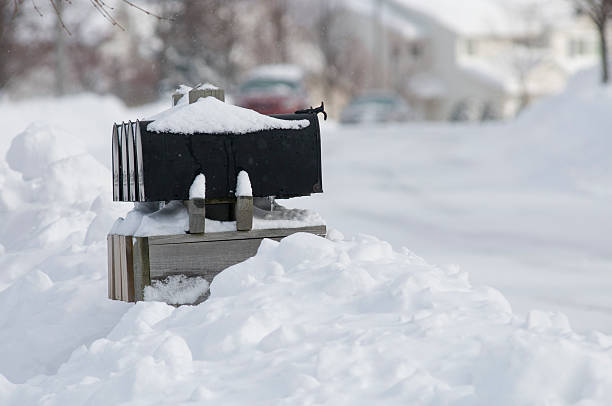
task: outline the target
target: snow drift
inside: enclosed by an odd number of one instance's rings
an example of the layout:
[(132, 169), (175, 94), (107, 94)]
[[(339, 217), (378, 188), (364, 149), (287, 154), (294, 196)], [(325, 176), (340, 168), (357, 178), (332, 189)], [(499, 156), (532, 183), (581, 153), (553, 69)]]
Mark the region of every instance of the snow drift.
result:
[[(471, 283), (466, 273), (455, 267), (442, 268), (431, 265), (406, 249), (394, 250), (389, 243), (362, 234), (346, 240), (339, 231), (331, 230), (327, 239), (298, 233), (279, 242), (264, 240), (256, 256), (221, 273), (210, 286), (210, 299), (199, 305), (176, 308), (156, 301), (131, 304), (106, 300), (106, 234), (116, 218), (131, 207), (110, 203), (111, 175), (98, 153), (101, 142), (89, 143), (95, 137), (109, 135), (111, 120), (100, 130), (78, 133), (83, 145), (68, 149), (69, 131), (41, 123), (15, 131), (13, 141), (5, 140), (6, 162), (0, 162), (0, 405), (205, 404), (323, 404), (338, 405), (407, 404), (430, 405), (607, 405), (612, 397), (612, 337), (596, 332), (577, 334), (563, 314), (533, 311), (525, 317), (515, 314), (508, 302), (497, 290)], [(99, 105), (78, 119), (89, 122), (110, 104), (104, 98)], [(393, 162), (400, 149), (385, 153), (385, 162)], [(368, 185), (366, 176), (358, 172), (350, 174)], [(62, 100), (62, 108), (83, 98)], [(357, 137), (351, 147), (358, 147), (365, 141)], [(392, 190), (404, 190), (407, 186), (398, 182)], [(538, 161), (528, 170), (538, 170)]]
[(208, 401), (230, 404), (382, 404), (459, 405), (582, 404), (604, 404), (612, 395), (612, 339), (601, 335), (581, 336), (573, 333), (565, 316), (533, 311), (525, 321), (513, 315), (507, 301), (495, 289), (470, 286), (466, 273), (435, 268), (408, 251), (394, 252), (389, 244), (366, 235), (350, 241), (332, 241), (307, 234), (295, 234), (278, 243), (266, 239), (255, 257), (225, 271), (210, 285), (211, 297), (201, 305), (176, 308), (152, 301), (129, 306), (110, 332), (76, 348), (54, 374), (33, 378), (21, 385), (0, 381), (0, 403), (10, 405), (35, 404), (44, 400), (45, 405), (103, 405), (133, 402), (140, 404), (195, 404)]

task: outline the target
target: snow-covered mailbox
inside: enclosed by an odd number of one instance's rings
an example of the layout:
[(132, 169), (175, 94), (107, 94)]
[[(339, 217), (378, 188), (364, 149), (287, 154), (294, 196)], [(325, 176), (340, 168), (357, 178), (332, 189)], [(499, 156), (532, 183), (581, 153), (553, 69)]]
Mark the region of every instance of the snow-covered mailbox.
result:
[[(296, 232), (307, 232), (324, 236), (327, 231), (320, 215), (305, 210), (287, 209), (275, 202), (275, 198), (289, 198), (322, 192), (320, 133), (317, 113), (323, 112), (323, 107), (301, 111), (294, 114), (269, 116), (224, 103), (223, 91), (208, 85), (191, 88), (182, 86), (173, 97), (173, 107), (147, 120), (115, 124), (112, 131), (113, 173), (113, 197), (115, 201), (135, 202), (135, 207), (126, 217), (117, 220), (108, 237), (109, 297), (116, 300), (133, 301), (148, 299), (164, 299), (170, 303), (202, 301), (206, 296), (202, 290), (221, 271), (254, 255), (263, 238), (280, 239)], [(173, 288), (184, 291), (174, 298), (166, 297)]]

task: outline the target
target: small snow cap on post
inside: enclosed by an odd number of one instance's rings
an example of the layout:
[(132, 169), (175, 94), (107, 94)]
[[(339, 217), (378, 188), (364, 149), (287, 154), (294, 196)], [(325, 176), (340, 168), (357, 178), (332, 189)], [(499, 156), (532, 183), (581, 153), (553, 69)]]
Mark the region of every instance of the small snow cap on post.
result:
[(198, 199), (205, 199), (206, 191), (206, 180), (204, 174), (198, 174), (195, 178), (190, 188), (189, 193), (189, 200)]
[(250, 179), (248, 173), (243, 170), (238, 173), (237, 179), (237, 183), (235, 195), (238, 197), (244, 196), (252, 197), (252, 189)]

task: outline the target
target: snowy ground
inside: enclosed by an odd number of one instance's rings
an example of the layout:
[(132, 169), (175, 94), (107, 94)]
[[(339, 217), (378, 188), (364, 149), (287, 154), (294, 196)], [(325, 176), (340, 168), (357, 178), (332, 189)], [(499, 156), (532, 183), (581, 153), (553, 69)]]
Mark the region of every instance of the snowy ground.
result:
[(573, 325), (581, 330), (591, 328), (612, 333), (612, 115), (612, 89), (593, 90), (590, 74), (576, 79), (567, 93), (535, 106), (516, 122), (499, 125), (409, 125), (383, 127), (335, 128), (324, 132), (324, 195), (287, 203), (319, 211), (330, 225), (349, 235), (364, 233), (380, 236), (397, 247), (406, 246), (431, 262), (443, 266), (454, 264), (467, 271), (475, 282), (497, 287), (508, 298), (515, 311), (523, 313), (533, 308), (562, 311), (569, 315)]
[[(115, 219), (130, 207), (110, 204), (109, 140), (112, 121), (148, 116), (167, 107), (160, 104), (131, 112), (112, 99), (90, 96), (0, 104), (3, 127), (0, 148), (0, 220), (0, 405), (201, 404), (208, 401), (224, 404), (269, 404), (570, 405), (606, 405), (612, 397), (612, 338), (593, 329), (612, 333), (610, 288), (612, 257), (608, 234), (612, 226), (611, 114), (612, 91), (592, 87), (588, 77), (576, 81), (568, 94), (538, 105), (516, 122), (489, 126), (408, 125), (391, 127), (347, 128), (324, 126), (324, 195), (289, 201), (296, 206), (317, 208), (336, 231), (327, 239), (301, 234), (263, 245), (257, 256), (224, 272), (212, 283), (210, 300), (200, 305), (177, 308), (154, 302), (130, 304), (106, 300), (106, 234)], [(570, 318), (557, 314), (527, 309), (563, 310)], [(381, 239), (356, 234), (375, 234)]]

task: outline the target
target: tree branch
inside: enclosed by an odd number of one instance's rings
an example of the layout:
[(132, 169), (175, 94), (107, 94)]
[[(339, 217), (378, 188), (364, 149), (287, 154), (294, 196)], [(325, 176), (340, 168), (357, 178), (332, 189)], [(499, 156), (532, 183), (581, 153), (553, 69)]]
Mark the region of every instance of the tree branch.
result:
[(64, 1), (62, 0), (49, 0), (50, 3), (53, 7), (57, 16), (59, 22), (63, 30), (70, 36), (72, 35), (70, 31), (66, 26), (63, 20), (63, 18), (55, 3), (55, 1)]

